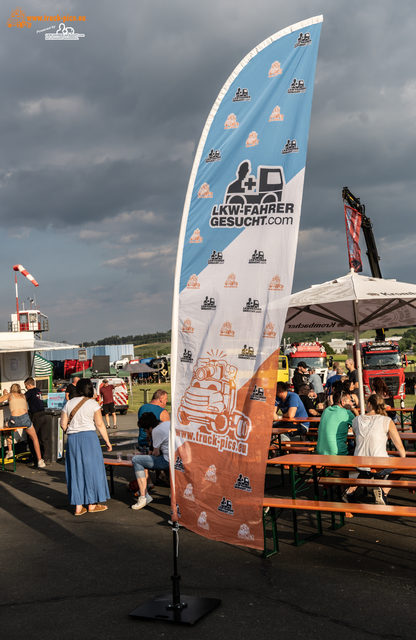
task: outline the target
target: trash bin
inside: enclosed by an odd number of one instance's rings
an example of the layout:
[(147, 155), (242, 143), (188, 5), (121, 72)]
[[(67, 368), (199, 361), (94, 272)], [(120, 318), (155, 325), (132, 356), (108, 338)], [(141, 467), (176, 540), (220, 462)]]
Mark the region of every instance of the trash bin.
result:
[(57, 409), (45, 408), (45, 412), (47, 419), (47, 430), (51, 453), (51, 461), (54, 462), (63, 458), (64, 450), (64, 436), (62, 428), (60, 426), (61, 409)]

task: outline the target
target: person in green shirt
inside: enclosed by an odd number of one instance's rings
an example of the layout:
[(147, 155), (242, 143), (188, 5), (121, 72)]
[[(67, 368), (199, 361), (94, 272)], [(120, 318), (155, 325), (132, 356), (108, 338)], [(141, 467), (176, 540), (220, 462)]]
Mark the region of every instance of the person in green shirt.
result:
[(353, 420), (357, 414), (351, 410), (351, 398), (349, 394), (340, 390), (333, 395), (333, 405), (326, 408), (322, 414), (319, 426), (316, 452), (321, 455), (348, 455), (347, 437), (349, 428), (352, 424)]

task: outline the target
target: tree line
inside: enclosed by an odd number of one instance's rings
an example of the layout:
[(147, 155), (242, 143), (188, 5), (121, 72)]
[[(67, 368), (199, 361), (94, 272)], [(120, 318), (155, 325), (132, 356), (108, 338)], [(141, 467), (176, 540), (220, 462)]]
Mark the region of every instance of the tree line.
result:
[(132, 344), (137, 345), (153, 343), (158, 343), (156, 342), (165, 343), (171, 341), (171, 330), (164, 332), (160, 332), (137, 335), (129, 335), (121, 337), (117, 335), (108, 337), (94, 342), (83, 342), (84, 347), (107, 345)]

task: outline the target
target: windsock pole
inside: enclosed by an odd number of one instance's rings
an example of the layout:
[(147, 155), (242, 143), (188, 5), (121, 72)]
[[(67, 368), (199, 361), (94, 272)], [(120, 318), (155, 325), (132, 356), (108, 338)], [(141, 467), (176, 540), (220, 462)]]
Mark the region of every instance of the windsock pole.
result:
[(39, 286), (38, 282), (34, 279), (32, 275), (21, 265), (13, 265), (13, 269), (15, 272), (15, 285), (16, 299), (17, 319), (17, 323), (19, 333), (20, 331), (20, 324), (19, 311), (18, 294), (17, 275), (18, 270), (27, 278), (32, 282), (35, 287)]

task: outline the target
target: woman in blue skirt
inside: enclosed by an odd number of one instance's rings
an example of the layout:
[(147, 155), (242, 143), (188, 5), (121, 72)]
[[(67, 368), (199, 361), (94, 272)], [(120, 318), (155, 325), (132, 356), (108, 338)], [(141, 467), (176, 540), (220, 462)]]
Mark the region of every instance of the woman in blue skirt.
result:
[(99, 503), (110, 499), (102, 452), (96, 431), (96, 427), (106, 443), (107, 452), (112, 450), (99, 405), (93, 398), (94, 394), (94, 388), (90, 379), (79, 379), (76, 385), (77, 396), (68, 401), (62, 411), (61, 418), (62, 429), (67, 433), (67, 440), (65, 464), (69, 501), (71, 505), (75, 505), (75, 516), (79, 516), (89, 512), (104, 512), (108, 507)]

